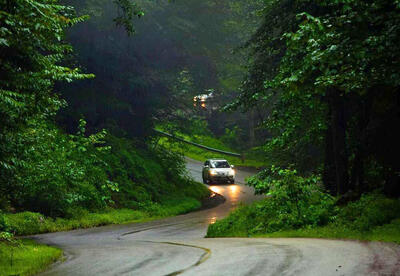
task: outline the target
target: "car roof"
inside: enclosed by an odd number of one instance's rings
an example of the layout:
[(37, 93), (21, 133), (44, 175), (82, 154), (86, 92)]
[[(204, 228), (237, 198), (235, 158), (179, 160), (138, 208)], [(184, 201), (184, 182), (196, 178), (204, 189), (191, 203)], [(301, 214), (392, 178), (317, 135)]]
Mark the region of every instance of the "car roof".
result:
[(209, 159), (209, 161), (226, 161), (227, 163), (227, 160), (225, 159)]

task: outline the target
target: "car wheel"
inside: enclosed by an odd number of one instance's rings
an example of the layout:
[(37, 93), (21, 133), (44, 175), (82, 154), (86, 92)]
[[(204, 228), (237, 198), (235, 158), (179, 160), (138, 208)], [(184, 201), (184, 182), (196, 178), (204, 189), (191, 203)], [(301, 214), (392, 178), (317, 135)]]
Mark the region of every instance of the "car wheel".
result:
[(207, 184), (208, 183), (206, 179), (203, 177), (203, 184)]

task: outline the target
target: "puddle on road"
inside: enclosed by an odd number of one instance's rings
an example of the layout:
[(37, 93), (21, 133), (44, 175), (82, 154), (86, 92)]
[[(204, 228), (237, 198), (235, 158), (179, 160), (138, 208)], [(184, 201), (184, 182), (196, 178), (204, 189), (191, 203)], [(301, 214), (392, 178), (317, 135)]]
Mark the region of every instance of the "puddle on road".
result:
[(213, 217), (209, 219), (208, 224), (214, 224), (216, 222), (217, 218), (218, 217), (214, 216)]
[(214, 193), (217, 193), (223, 195), (226, 199), (230, 206), (236, 206), (239, 204), (240, 200), (240, 195), (243, 193), (242, 188), (240, 185), (228, 185), (220, 186), (214, 185), (209, 187)]

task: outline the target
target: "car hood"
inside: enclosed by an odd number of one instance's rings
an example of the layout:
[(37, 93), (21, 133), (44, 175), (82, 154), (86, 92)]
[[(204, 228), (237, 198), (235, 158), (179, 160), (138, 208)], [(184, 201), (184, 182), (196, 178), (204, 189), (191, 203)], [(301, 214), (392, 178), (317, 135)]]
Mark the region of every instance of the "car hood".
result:
[(211, 169), (217, 172), (226, 173), (232, 172), (231, 171), (234, 169), (230, 168), (213, 168)]

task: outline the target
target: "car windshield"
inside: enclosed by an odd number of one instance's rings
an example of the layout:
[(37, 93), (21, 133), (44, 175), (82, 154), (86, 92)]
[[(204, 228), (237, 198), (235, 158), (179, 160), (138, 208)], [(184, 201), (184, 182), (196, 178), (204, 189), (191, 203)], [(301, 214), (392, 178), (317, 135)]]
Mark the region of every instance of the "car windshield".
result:
[(230, 166), (228, 162), (226, 161), (212, 161), (211, 164), (212, 168), (230, 168)]

